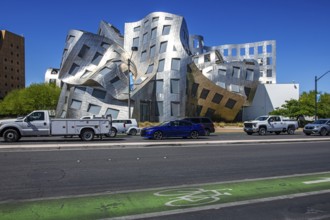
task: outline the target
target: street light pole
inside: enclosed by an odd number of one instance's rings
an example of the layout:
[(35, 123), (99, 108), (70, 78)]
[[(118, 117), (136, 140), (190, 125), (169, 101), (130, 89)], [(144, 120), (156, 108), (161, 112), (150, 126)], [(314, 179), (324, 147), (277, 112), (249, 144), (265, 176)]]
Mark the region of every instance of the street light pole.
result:
[(138, 49), (138, 47), (131, 47), (132, 52), (131, 53), (130, 58), (128, 60), (128, 118), (131, 118), (131, 91), (130, 84), (131, 86), (130, 73), (130, 64), (133, 53), (133, 51), (137, 51)]
[(318, 94), (317, 88), (317, 84), (318, 80), (319, 80), (323, 77), (328, 73), (330, 72), (330, 70), (326, 72), (323, 74), (323, 75), (318, 78), (319, 77), (315, 76), (315, 119), (316, 121), (318, 117), (317, 114), (318, 109), (317, 98), (317, 92)]

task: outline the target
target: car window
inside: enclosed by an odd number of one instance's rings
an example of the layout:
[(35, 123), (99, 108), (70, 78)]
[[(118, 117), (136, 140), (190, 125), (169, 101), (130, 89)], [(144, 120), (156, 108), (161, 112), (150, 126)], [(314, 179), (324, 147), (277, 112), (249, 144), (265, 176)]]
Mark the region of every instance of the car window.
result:
[(179, 121), (179, 125), (182, 126), (191, 126), (191, 122), (185, 121)]
[(193, 118), (189, 120), (193, 123), (200, 123), (200, 119), (198, 118)]
[(212, 123), (210, 119), (208, 118), (202, 118), (201, 121), (203, 123)]

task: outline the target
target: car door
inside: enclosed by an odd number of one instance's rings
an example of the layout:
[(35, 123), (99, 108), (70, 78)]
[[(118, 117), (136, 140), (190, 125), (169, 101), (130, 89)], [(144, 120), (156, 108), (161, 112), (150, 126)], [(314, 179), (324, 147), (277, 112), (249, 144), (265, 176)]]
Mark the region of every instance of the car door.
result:
[(182, 137), (188, 137), (190, 134), (192, 126), (192, 123), (191, 123), (187, 121), (179, 121), (179, 125), (180, 135)]
[(50, 133), (50, 125), (47, 123), (50, 123), (46, 120), (45, 119), (45, 112), (40, 111), (36, 111), (27, 116), (23, 122), (22, 123), (22, 133), (27, 136), (34, 136), (38, 135), (42, 136), (49, 135)]
[(283, 124), (280, 117), (276, 116), (275, 116), (268, 118), (268, 131), (282, 131), (283, 129)]

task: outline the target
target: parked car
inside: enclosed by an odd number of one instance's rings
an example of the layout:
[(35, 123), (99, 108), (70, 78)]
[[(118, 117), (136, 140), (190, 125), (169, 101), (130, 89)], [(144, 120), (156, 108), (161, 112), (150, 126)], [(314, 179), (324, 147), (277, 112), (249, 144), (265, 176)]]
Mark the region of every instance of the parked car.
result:
[(164, 138), (171, 137), (179, 137), (196, 139), (200, 136), (204, 136), (205, 132), (204, 127), (200, 124), (194, 124), (188, 121), (184, 120), (172, 120), (174, 121), (164, 122), (157, 126), (148, 127), (141, 130), (141, 136), (146, 138), (159, 140)]
[(208, 136), (211, 134), (209, 133), (214, 133), (215, 131), (214, 125), (211, 119), (207, 117), (188, 117), (183, 119), (184, 120), (186, 120), (191, 122), (195, 124), (202, 124), (204, 126), (205, 132), (206, 134), (204, 135)]
[(244, 130), (248, 135), (252, 135), (253, 133), (257, 133), (260, 135), (264, 135), (268, 132), (275, 132), (277, 135), (283, 132), (285, 132), (291, 135), (294, 134), (295, 130), (298, 129), (298, 123), (297, 121), (289, 120), (284, 119), (282, 116), (272, 115), (264, 115), (266, 116), (261, 116), (252, 121), (248, 121), (244, 122)]
[(115, 119), (112, 121), (114, 125), (115, 124), (123, 124), (125, 130), (123, 131), (119, 131), (119, 133), (125, 133), (129, 135), (135, 135), (139, 133), (141, 129), (138, 126), (137, 120), (132, 118), (130, 119)]
[(312, 123), (305, 125), (303, 131), (306, 135), (317, 134), (321, 135), (322, 136), (329, 135), (330, 133), (330, 119), (321, 119), (317, 120)]

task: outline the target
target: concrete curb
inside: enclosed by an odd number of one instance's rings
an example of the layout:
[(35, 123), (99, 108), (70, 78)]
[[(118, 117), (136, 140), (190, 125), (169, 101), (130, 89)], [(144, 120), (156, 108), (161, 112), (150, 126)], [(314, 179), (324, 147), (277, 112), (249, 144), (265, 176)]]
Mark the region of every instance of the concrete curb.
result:
[(13, 145), (0, 145), (0, 150), (18, 150), (35, 149), (39, 150), (44, 149), (50, 150), (77, 149), (91, 149), (100, 148), (123, 149), (133, 148), (152, 147), (166, 147), (183, 146), (188, 145), (188, 147), (199, 145), (228, 144), (240, 144), (263, 143), (278, 143), (301, 142), (330, 141), (330, 137), (321, 137), (319, 138), (305, 138), (301, 139), (297, 138), (293, 139), (274, 139), (252, 140), (219, 140), (197, 141), (181, 141), (175, 142), (163, 141), (155, 142), (157, 141), (145, 142), (135, 142), (115, 143), (103, 142), (73, 143), (47, 144), (48, 143), (38, 145), (34, 144), (20, 144), (20, 143)]

